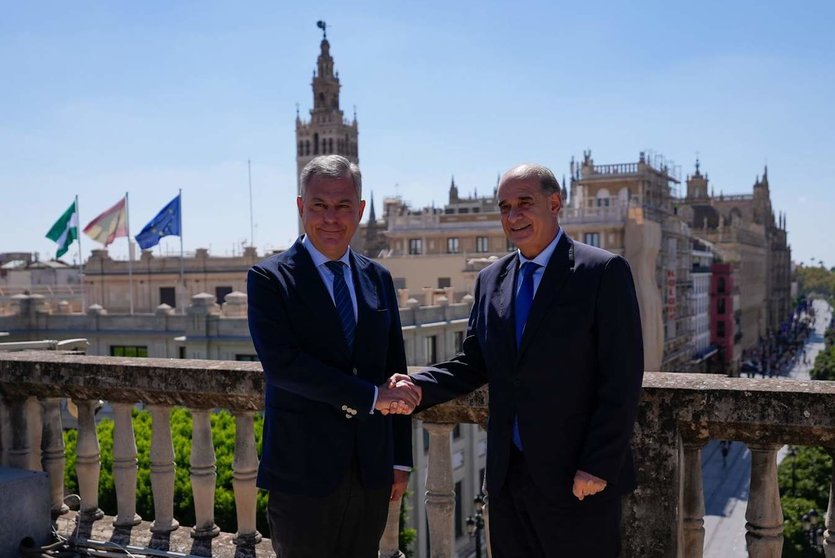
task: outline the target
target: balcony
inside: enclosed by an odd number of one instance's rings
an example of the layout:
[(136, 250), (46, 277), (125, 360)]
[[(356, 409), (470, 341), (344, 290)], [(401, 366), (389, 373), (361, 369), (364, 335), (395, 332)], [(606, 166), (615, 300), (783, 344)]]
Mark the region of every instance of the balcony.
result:
[[(270, 545), (255, 529), (255, 473), (257, 469), (253, 419), (262, 406), (263, 381), (259, 363), (96, 357), (49, 352), (0, 353), (0, 380), (3, 463), (18, 468), (42, 469), (50, 474), (52, 511), (60, 531), (81, 541), (94, 539), (207, 556), (272, 556)], [(647, 373), (634, 441), (640, 487), (624, 504), (624, 557), (657, 557), (702, 556), (704, 501), (701, 473), (701, 448), (711, 439), (744, 441), (753, 453), (746, 540), (750, 557), (773, 557), (781, 555), (783, 520), (777, 485), (776, 453), (785, 444), (823, 446), (835, 450), (835, 383), (776, 379), (758, 380), (691, 374)], [(454, 486), (449, 434), (457, 422), (487, 424), (487, 395), (483, 390), (421, 414), (430, 438), (426, 502), (432, 557), (453, 557)], [(237, 533), (218, 533), (213, 516), (216, 466), (209, 422), (211, 409), (228, 409), (236, 418), (235, 457), (232, 465), (237, 519)], [(190, 478), (195, 502), (196, 526), (179, 526), (172, 514), (174, 475), (170, 414), (174, 405), (191, 409), (193, 420)], [(137, 463), (130, 409), (140, 401), (150, 410), (153, 419), (150, 470), (155, 512), (153, 523), (141, 522), (135, 513)], [(100, 398), (110, 402), (114, 411), (113, 467), (119, 512), (115, 518), (103, 518), (98, 506), (99, 450), (93, 409)], [(63, 472), (65, 464), (60, 407), (61, 398), (71, 398), (79, 408), (77, 465), (81, 511), (68, 513), (63, 503)], [(381, 557), (398, 556), (395, 512), (381, 543)], [(827, 530), (827, 557), (835, 550), (835, 503), (830, 496)]]
[(626, 221), (628, 208), (626, 204), (621, 204), (616, 201), (616, 205), (599, 207), (594, 205), (594, 199), (590, 198), (587, 204), (581, 207), (572, 207), (574, 206), (563, 207), (559, 215), (560, 223), (566, 226), (593, 224), (597, 225), (622, 226)]

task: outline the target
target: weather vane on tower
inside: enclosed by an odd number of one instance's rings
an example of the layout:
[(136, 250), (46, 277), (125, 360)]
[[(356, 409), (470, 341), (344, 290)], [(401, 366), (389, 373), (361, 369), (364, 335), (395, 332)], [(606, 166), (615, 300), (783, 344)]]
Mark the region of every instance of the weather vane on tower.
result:
[(323, 20), (319, 20), (316, 24), (318, 28), (322, 29), (323, 33), (323, 39), (327, 39), (326, 33), (327, 23)]

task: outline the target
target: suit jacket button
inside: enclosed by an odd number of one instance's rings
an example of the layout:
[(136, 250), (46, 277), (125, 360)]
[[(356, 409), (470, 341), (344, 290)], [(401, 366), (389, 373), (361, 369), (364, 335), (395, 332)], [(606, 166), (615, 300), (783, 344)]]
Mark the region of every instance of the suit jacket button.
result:
[(351, 415), (355, 415), (357, 414), (357, 410), (355, 409), (349, 409), (349, 411)]
[(357, 375), (358, 373), (357, 368), (354, 367), (352, 371), (353, 375)]
[(348, 406), (346, 405), (342, 405), (341, 409), (342, 411), (346, 411), (348, 410)]
[(353, 415), (349, 413), (346, 413), (345, 417), (348, 419), (354, 418), (353, 417)]

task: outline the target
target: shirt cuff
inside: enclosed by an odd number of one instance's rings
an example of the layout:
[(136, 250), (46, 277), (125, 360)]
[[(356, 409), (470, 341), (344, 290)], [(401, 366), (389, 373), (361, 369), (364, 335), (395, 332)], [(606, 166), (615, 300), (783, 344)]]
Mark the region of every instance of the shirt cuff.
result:
[(412, 471), (412, 467), (399, 465), (395, 465), (392, 467), (396, 470), (404, 471), (406, 472), (410, 472)]
[(374, 388), (374, 394), (371, 407), (369, 414), (373, 414), (375, 410), (377, 398), (378, 400), (379, 390), (377, 386), (373, 386)]

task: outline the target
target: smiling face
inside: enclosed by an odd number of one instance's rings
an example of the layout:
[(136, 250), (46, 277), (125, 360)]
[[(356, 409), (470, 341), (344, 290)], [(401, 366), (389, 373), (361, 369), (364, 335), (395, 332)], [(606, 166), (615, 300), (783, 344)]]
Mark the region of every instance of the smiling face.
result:
[(498, 189), (498, 198), (502, 225), (507, 236), (519, 249), (526, 258), (533, 259), (554, 239), (559, 229), (557, 217), (561, 207), (561, 198), (558, 192), (548, 193), (544, 191), (537, 177), (511, 177), (504, 178)]
[(306, 234), (316, 249), (333, 261), (342, 257), (347, 249), (352, 237), (358, 226), (364, 210), (365, 202), (358, 199), (357, 191), (350, 175), (337, 178), (316, 175), (312, 177), (304, 190), (304, 196), (297, 198), (298, 211)]

